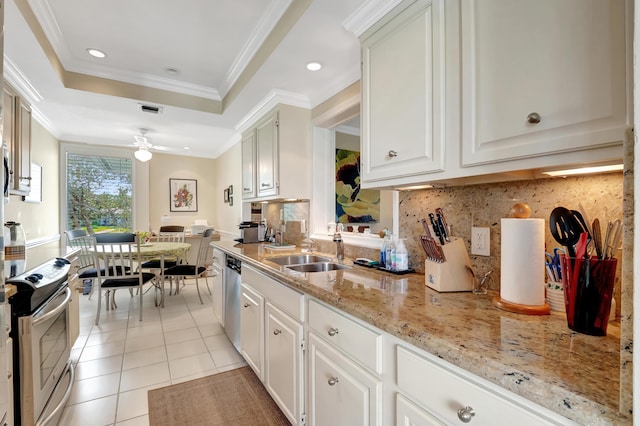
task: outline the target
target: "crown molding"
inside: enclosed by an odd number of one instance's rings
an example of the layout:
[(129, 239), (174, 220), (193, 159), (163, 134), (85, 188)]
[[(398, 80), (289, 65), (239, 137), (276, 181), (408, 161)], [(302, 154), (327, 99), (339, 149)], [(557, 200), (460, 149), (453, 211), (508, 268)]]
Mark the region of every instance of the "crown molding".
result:
[(21, 97), (25, 99), (30, 106), (34, 105), (43, 100), (43, 98), (37, 90), (31, 83), (29, 80), (13, 62), (4, 54), (4, 77), (9, 84), (18, 92)]
[(357, 37), (359, 37), (366, 31), (400, 3), (403, 1), (401, 0), (370, 0), (366, 2), (344, 21), (343, 26), (346, 30), (351, 32)]
[(273, 0), (269, 5), (265, 13), (236, 58), (229, 69), (219, 92), (225, 94), (235, 83), (249, 63), (259, 50), (263, 43), (275, 27), (291, 4), (293, 0)]
[(252, 110), (234, 125), (234, 129), (241, 133), (250, 128), (253, 124), (264, 116), (268, 112), (279, 104), (284, 104), (307, 109), (311, 109), (309, 98), (305, 95), (299, 94), (278, 89), (272, 89)]

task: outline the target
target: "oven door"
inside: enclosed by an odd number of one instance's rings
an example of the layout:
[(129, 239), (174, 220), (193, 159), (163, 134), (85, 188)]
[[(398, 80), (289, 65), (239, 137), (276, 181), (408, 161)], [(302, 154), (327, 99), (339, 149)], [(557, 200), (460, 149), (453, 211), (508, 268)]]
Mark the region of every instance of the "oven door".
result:
[[(22, 424), (45, 424), (52, 411), (59, 412), (63, 408), (66, 401), (62, 400), (70, 395), (72, 380), (60, 380), (62, 376), (68, 377), (74, 373), (70, 370), (69, 308), (71, 297), (71, 291), (66, 284), (31, 316), (19, 318), (20, 354), (20, 381), (21, 385), (20, 406)], [(55, 395), (62, 395), (60, 402), (50, 400), (55, 391)], [(55, 388), (60, 384), (68, 388), (62, 392)]]

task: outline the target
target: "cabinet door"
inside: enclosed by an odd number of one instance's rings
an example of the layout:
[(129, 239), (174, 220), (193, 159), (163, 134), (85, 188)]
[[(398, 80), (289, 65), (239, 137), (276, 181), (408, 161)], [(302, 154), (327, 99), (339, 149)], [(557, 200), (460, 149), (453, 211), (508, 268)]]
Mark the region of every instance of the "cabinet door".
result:
[(6, 149), (8, 150), (9, 158), (9, 169), (10, 167), (9, 184), (8, 189), (11, 190), (14, 186), (14, 178), (15, 172), (13, 160), (14, 156), (15, 134), (16, 110), (16, 93), (5, 85), (3, 92), (2, 126), (3, 124), (2, 140), (7, 144)]
[(18, 144), (15, 150), (15, 169), (17, 174), (15, 177), (15, 189), (24, 194), (28, 194), (31, 186), (31, 158), (30, 154), (31, 150), (31, 108), (20, 98), (18, 98), (17, 112), (18, 116), (18, 122), (16, 128), (16, 139)]
[(301, 419), (303, 396), (302, 343), (303, 329), (302, 325), (267, 301), (266, 309), (265, 354), (266, 363), (265, 368), (265, 384), (268, 391), (284, 413), (293, 424), (299, 424)]
[(278, 114), (275, 110), (257, 124), (256, 128), (257, 186), (257, 197), (274, 195), (278, 195), (278, 169), (279, 165), (278, 158)]
[(625, 34), (629, 30), (625, 24), (625, 1), (611, 0), (542, 0), (533, 2), (526, 0), (463, 0), (461, 10), (462, 61), (462, 165), (470, 165), (556, 153), (612, 144), (621, 144), (625, 129), (631, 121), (627, 99), (627, 60)]
[(444, 41), (443, 6), (440, 0), (404, 1), (393, 13), (398, 14), (383, 25), (378, 25), (365, 35), (362, 44), (363, 67), (362, 72), (362, 179), (367, 182), (398, 177), (442, 171), (444, 162), (444, 144), (445, 138), (443, 121), (444, 115)]
[(241, 289), (240, 334), (240, 341), (241, 353), (249, 365), (254, 371), (261, 381), (264, 379), (263, 369), (264, 339), (264, 298), (243, 283)]
[(309, 333), (309, 365), (308, 369), (309, 413), (309, 421), (311, 425), (343, 425), (348, 426), (381, 424), (381, 398), (382, 384), (378, 379), (368, 373), (361, 367), (325, 343), (313, 333)]
[(431, 415), (414, 404), (398, 393), (396, 404), (396, 426), (442, 426), (444, 424)]
[(253, 130), (243, 136), (241, 150), (242, 148), (242, 198), (251, 198), (255, 197), (255, 173), (256, 163), (255, 152), (256, 134)]

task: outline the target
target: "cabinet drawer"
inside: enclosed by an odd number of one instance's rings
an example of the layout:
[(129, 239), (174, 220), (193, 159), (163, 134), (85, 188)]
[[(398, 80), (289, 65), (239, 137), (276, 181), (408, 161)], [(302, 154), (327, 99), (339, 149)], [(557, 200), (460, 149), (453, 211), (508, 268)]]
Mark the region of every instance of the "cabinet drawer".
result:
[(309, 300), (309, 326), (314, 331), (364, 366), (379, 374), (382, 374), (382, 348), (383, 338), (381, 334), (364, 327), (343, 315), (313, 300)]
[(299, 321), (304, 321), (304, 295), (269, 277), (246, 266), (243, 266), (242, 273), (242, 281), (248, 284), (261, 294), (272, 303)]
[(457, 424), (461, 422), (458, 416), (458, 410), (470, 406), (475, 413), (471, 424), (496, 426), (501, 425), (543, 425), (576, 424), (569, 420), (498, 387), (478, 378), (471, 379), (462, 376), (458, 369), (441, 361), (428, 359), (401, 346), (397, 346), (397, 363), (398, 385), (400, 392), (407, 395), (448, 424)]

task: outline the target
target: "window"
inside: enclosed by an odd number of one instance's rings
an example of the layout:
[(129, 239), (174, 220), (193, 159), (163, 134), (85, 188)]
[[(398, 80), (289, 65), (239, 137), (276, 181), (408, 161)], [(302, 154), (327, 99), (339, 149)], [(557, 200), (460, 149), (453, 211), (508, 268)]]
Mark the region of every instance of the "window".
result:
[(96, 155), (66, 151), (66, 229), (85, 229), (90, 233), (108, 230), (131, 231), (133, 227), (132, 194), (133, 183), (132, 176), (132, 162), (129, 155), (125, 158), (116, 156)]

